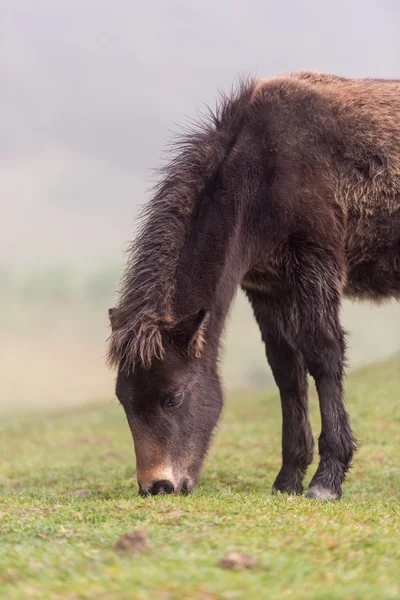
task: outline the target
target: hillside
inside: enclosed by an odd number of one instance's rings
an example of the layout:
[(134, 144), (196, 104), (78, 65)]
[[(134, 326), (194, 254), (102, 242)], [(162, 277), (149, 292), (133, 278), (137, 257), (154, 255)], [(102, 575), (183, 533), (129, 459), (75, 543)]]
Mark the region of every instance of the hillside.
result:
[[(48, 267), (42, 270), (0, 271), (3, 305), (8, 308), (0, 314), (0, 414), (26, 411), (53, 410), (80, 405), (84, 403), (102, 400), (112, 394), (114, 374), (105, 365), (106, 341), (109, 334), (107, 308), (114, 305), (119, 273), (115, 267), (79, 271), (70, 267)], [(222, 364), (224, 385), (228, 389), (265, 388), (273, 383), (260, 334), (249, 305), (243, 294), (239, 293), (227, 325)], [(380, 307), (346, 302), (343, 309), (343, 323), (348, 332), (348, 361), (351, 368), (370, 362), (384, 359), (400, 350), (400, 304), (395, 302)], [(24, 376), (20, 376), (22, 364)]]

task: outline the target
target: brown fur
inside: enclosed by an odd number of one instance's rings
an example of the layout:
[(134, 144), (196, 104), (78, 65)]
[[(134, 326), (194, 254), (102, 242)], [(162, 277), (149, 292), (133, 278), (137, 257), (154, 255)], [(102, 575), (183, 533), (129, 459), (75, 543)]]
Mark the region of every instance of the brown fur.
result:
[[(344, 334), (338, 318), (342, 296), (379, 300), (400, 295), (400, 81), (355, 79), (305, 72), (263, 80), (243, 82), (230, 97), (223, 97), (219, 110), (194, 131), (186, 134), (146, 210), (143, 228), (132, 247), (118, 304), (111, 314), (110, 363), (119, 367), (117, 390), (130, 421), (142, 422), (142, 430), (158, 436), (160, 455), (179, 465), (181, 480), (176, 474), (173, 490), (189, 489), (197, 477), (223, 403), (217, 367), (221, 335), (229, 308), (238, 285), (242, 286), (251, 302), (281, 396), (283, 416), (283, 466), (273, 486), (278, 490), (300, 493), (306, 468), (312, 459), (313, 441), (308, 415), (307, 374), (314, 376), (319, 395), (322, 424), (319, 446), (321, 461), (308, 495), (333, 499), (341, 496), (341, 486), (353, 455), (354, 441), (343, 402)], [(169, 399), (185, 391), (185, 399), (171, 413)]]

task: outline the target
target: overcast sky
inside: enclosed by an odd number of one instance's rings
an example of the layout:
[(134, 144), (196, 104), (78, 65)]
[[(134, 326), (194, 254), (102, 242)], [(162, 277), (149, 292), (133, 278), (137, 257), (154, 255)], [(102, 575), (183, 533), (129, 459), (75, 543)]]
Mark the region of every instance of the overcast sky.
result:
[(157, 166), (169, 130), (186, 115), (193, 116), (202, 102), (214, 105), (217, 88), (228, 89), (239, 73), (250, 73), (265, 76), (284, 71), (311, 69), (358, 77), (400, 77), (400, 3), (395, 0), (337, 0), (333, 2), (318, 0), (245, 0), (206, 0), (195, 2), (173, 0), (142, 2), (135, 0), (0, 0), (0, 198), (3, 226), (0, 241), (0, 262), (62, 262), (74, 260), (114, 262), (120, 260), (124, 243), (131, 235), (136, 206), (146, 199), (144, 191), (152, 182), (151, 169)]

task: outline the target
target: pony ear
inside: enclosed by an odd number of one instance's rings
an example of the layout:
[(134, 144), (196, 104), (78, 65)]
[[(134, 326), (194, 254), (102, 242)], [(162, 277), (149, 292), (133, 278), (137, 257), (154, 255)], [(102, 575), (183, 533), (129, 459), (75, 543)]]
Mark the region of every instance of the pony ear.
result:
[(209, 310), (202, 308), (197, 312), (185, 318), (176, 324), (170, 331), (171, 338), (174, 345), (186, 354), (192, 358), (200, 358), (205, 342), (204, 335), (210, 318), (210, 314)]

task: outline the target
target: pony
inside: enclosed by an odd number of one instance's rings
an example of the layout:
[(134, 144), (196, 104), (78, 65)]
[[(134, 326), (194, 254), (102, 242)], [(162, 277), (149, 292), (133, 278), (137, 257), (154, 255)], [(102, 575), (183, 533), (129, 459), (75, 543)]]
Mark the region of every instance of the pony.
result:
[(307, 493), (308, 499), (339, 500), (356, 445), (344, 403), (345, 335), (339, 319), (342, 297), (378, 300), (400, 296), (400, 80), (352, 79), (326, 74), (302, 72), (261, 79), (242, 79), (229, 95), (222, 95), (215, 112), (208, 115), (176, 141), (174, 153), (144, 211), (141, 229), (130, 250), (117, 304), (109, 313), (111, 325), (108, 353), (109, 364), (117, 369), (116, 394), (123, 406), (133, 436), (140, 494), (189, 493), (198, 479), (224, 401), (218, 366), (224, 325), (238, 287), (243, 289), (252, 307), (280, 395), (282, 407), (282, 464), (272, 490), (301, 495), (305, 473), (313, 458), (314, 444), (308, 409), (308, 374), (316, 381), (321, 417), (321, 431), (318, 443), (320, 461)]

